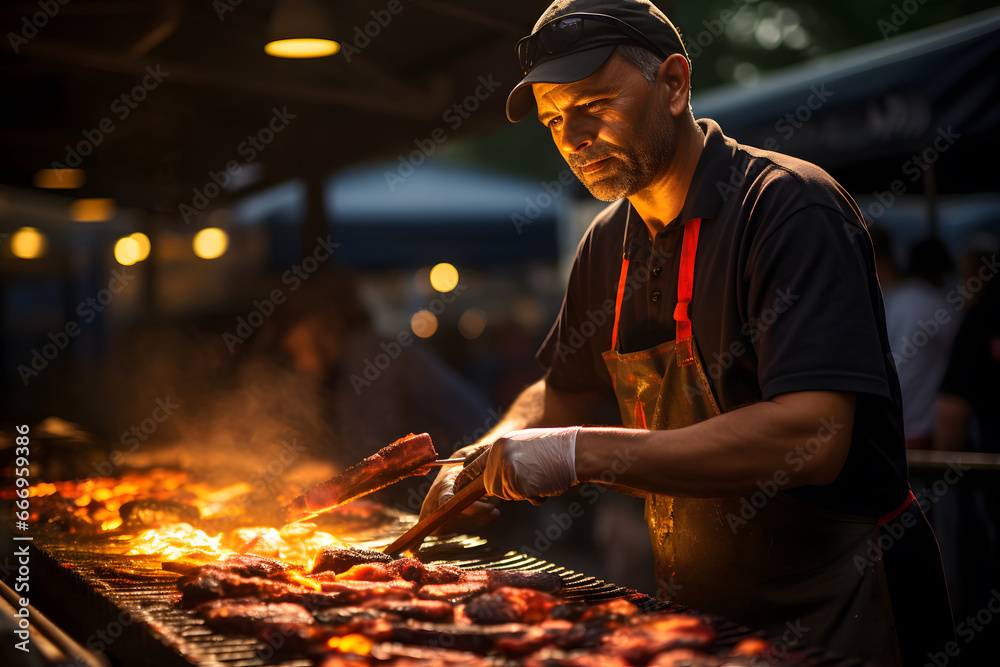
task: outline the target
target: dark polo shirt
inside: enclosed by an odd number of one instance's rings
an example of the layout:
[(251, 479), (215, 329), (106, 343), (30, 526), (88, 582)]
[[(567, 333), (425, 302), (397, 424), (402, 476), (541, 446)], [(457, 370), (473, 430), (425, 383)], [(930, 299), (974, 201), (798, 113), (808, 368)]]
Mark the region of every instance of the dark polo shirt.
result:
[[(723, 412), (789, 392), (820, 390), (857, 393), (857, 404), (850, 451), (842, 473), (832, 485), (799, 487), (788, 491), (792, 497), (833, 510), (878, 517), (901, 505), (907, 493), (900, 390), (885, 329), (884, 311), (871, 245), (859, 208), (841, 186), (817, 166), (788, 156), (744, 146), (725, 136), (714, 120), (697, 121), (707, 137), (681, 214), (651, 240), (644, 222), (625, 199), (611, 204), (594, 220), (579, 246), (561, 311), (538, 355), (553, 387), (569, 391), (597, 390), (611, 403), (615, 398), (602, 354), (611, 347), (614, 305), (623, 256), (629, 259), (628, 286), (622, 306), (619, 332), (621, 352), (640, 351), (675, 338), (674, 312), (684, 222), (702, 218), (690, 314), (705, 370)], [(788, 475), (796, 472), (829, 432), (847, 425), (817, 423), (817, 438), (786, 457)]]

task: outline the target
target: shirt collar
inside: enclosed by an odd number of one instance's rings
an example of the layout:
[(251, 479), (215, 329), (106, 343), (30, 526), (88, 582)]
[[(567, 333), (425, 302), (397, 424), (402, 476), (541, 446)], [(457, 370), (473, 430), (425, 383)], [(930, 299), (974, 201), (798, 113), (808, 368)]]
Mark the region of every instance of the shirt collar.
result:
[[(712, 219), (718, 217), (723, 201), (722, 190), (716, 185), (728, 183), (731, 177), (730, 168), (736, 148), (735, 142), (724, 135), (719, 125), (712, 119), (702, 119), (695, 122), (705, 134), (705, 143), (694, 172), (684, 204), (678, 217), (656, 235), (661, 238), (679, 228), (675, 223), (679, 220), (686, 222), (695, 218)], [(639, 250), (650, 243), (647, 227), (627, 199), (624, 206), (626, 213), (626, 229), (623, 247), (623, 256), (627, 259), (633, 259)]]

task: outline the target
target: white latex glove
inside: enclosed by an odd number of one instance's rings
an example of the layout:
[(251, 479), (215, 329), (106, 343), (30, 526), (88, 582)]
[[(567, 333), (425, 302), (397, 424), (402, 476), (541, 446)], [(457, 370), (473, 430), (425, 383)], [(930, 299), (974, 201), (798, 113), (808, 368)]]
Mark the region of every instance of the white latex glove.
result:
[(488, 495), (508, 500), (528, 500), (538, 505), (544, 497), (560, 495), (578, 482), (575, 467), (576, 440), (580, 427), (561, 428), (538, 428), (513, 431), (496, 440), (487, 453), (471, 464), (465, 469), (466, 475), (456, 481), (456, 487), (461, 488), (471, 474), (483, 469), (484, 483)]

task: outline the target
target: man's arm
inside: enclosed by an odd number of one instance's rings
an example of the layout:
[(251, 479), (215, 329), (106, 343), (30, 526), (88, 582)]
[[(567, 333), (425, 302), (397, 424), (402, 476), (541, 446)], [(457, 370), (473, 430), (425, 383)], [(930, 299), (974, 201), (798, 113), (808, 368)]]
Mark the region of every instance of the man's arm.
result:
[[(642, 491), (694, 497), (722, 497), (746, 494), (759, 490), (757, 482), (773, 479), (786, 489), (809, 484), (824, 485), (833, 482), (840, 473), (849, 451), (856, 398), (854, 393), (828, 392), (795, 392), (734, 410), (693, 425), (675, 430), (655, 431), (597, 427), (580, 429), (576, 439), (575, 464), (578, 481), (608, 481)], [(537, 446), (537, 441), (500, 438), (492, 448), (487, 466), (508, 470), (504, 463), (518, 459), (518, 449)], [(516, 475), (503, 480), (516, 485)], [(608, 480), (608, 470), (615, 477)]]

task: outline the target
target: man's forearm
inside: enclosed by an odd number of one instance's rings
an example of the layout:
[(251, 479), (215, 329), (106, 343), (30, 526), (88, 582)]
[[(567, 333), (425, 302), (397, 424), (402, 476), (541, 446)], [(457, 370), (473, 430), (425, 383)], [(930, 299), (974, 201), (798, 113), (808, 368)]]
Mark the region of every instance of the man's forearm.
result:
[(610, 481), (608, 471), (614, 474), (614, 483), (644, 491), (678, 496), (717, 497), (740, 495), (760, 490), (758, 482), (771, 481), (784, 489), (809, 484), (827, 484), (834, 480), (842, 467), (850, 444), (854, 410), (854, 394), (836, 394), (824, 392), (805, 392), (783, 396), (728, 412), (697, 424), (674, 430), (656, 431), (607, 428), (586, 428), (577, 437), (576, 468), (579, 481)]

